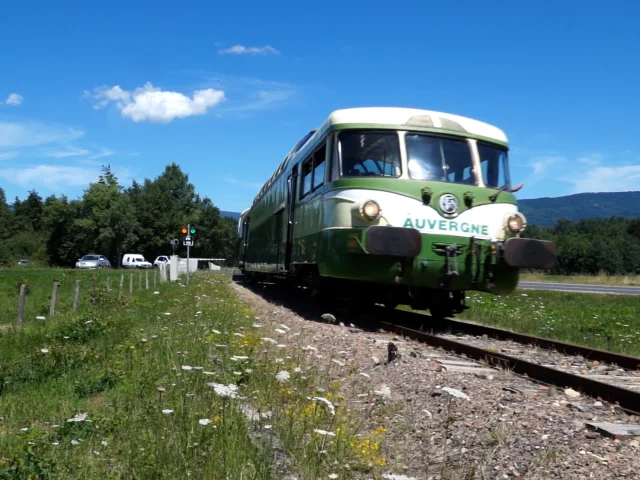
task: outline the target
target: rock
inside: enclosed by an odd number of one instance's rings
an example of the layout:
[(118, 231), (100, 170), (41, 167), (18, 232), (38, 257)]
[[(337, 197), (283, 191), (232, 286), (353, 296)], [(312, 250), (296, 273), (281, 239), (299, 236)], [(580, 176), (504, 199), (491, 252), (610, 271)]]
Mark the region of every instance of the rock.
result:
[(337, 321), (335, 316), (329, 313), (324, 313), (326, 314), (321, 315), (321, 318), (326, 321), (330, 323), (336, 323), (336, 321)]
[(568, 388), (564, 390), (565, 395), (566, 395), (571, 398), (576, 398), (580, 397), (580, 393), (570, 388)]
[(373, 356), (371, 357), (373, 362), (376, 366), (381, 364), (381, 362), (379, 358), (375, 356)]
[(632, 448), (636, 448), (636, 449), (640, 448), (640, 442), (637, 440), (633, 440), (628, 443), (628, 445)]

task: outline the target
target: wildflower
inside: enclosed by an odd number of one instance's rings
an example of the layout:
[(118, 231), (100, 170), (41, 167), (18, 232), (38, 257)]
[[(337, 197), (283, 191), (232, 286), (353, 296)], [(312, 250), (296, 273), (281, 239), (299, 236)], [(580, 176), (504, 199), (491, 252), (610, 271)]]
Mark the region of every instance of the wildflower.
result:
[(238, 398), (242, 398), (237, 392), (237, 385), (232, 384), (226, 385), (220, 384), (213, 382), (206, 384), (213, 388), (215, 393), (223, 397)]
[(276, 332), (280, 334), (286, 334), (286, 331), (282, 329), (275, 329), (275, 333)]
[(275, 340), (270, 338), (262, 338), (263, 341), (267, 343), (277, 344), (279, 343)]
[(142, 343), (146, 343), (149, 341), (145, 338), (142, 338), (141, 341)]
[(402, 474), (394, 474), (384, 473), (382, 477), (387, 480), (418, 480), (414, 477), (410, 477)]
[(346, 366), (345, 365), (345, 363), (340, 361), (336, 359), (332, 359), (332, 362), (337, 364), (342, 367)]
[(49, 349), (45, 348), (40, 349), (40, 352), (44, 354), (45, 354), (49, 353)]
[(248, 356), (239, 356), (235, 355), (231, 357), (231, 360), (237, 361), (241, 360), (245, 360), (249, 358)]
[(154, 290), (153, 295), (158, 295), (161, 293), (159, 291), (155, 291)]
[(163, 409), (162, 412), (164, 414), (169, 414), (174, 413), (174, 410), (168, 409)]
[(203, 418), (205, 419), (201, 419), (197, 422), (199, 422), (199, 424), (204, 426), (209, 424), (210, 422), (211, 421), (207, 418)]
[(67, 420), (67, 422), (81, 422), (86, 420), (88, 415), (87, 413), (79, 413), (81, 414), (76, 414), (75, 416)]
[(39, 320), (44, 320), (47, 318), (43, 316), (37, 316), (36, 319)]
[(320, 435), (327, 436), (336, 436), (336, 434), (335, 433), (316, 428), (316, 429), (312, 430), (316, 433)]
[(263, 326), (263, 325), (258, 323), (254, 323), (252, 326), (255, 328), (259, 328)]
[(169, 316), (172, 314), (169, 312), (165, 312), (164, 315)]
[(328, 478), (331, 479), (337, 479), (338, 477), (339, 476), (335, 473), (332, 473), (328, 475)]
[(108, 446), (108, 442), (103, 440), (102, 442), (101, 440), (101, 445), (106, 446)]
[(288, 371), (282, 370), (276, 374), (276, 378), (279, 382), (283, 383), (289, 380), (290, 376), (290, 374)]
[(244, 337), (244, 334), (240, 333), (236, 332), (238, 333), (234, 333), (234, 336), (240, 337)]
[(335, 415), (335, 407), (332, 402), (325, 398), (321, 397), (314, 397), (313, 396), (312, 401), (317, 401), (325, 404), (329, 409), (332, 415)]
[(284, 348), (287, 346), (284, 344), (277, 344), (276, 347), (279, 348)]
[(299, 367), (295, 367), (294, 370), (295, 373), (301, 373), (302, 371), (303, 370)]
[(77, 445), (80, 443), (77, 440), (73, 439), (72, 441), (71, 439), (71, 444), (73, 445)]
[(193, 369), (193, 367), (191, 366), (186, 365), (182, 365), (181, 368), (183, 370), (189, 371)]
[(287, 326), (283, 324), (280, 324), (280, 326), (284, 329), (288, 331), (290, 330), (290, 327)]

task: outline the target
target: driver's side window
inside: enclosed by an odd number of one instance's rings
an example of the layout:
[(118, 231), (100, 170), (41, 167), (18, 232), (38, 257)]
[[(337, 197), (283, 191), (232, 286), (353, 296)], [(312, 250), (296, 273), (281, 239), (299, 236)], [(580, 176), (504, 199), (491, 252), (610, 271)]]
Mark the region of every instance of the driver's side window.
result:
[(394, 132), (363, 132), (345, 131), (340, 133), (339, 138), (341, 155), (342, 175), (346, 177), (373, 176), (385, 176), (398, 177), (401, 173), (401, 167), (398, 134)]

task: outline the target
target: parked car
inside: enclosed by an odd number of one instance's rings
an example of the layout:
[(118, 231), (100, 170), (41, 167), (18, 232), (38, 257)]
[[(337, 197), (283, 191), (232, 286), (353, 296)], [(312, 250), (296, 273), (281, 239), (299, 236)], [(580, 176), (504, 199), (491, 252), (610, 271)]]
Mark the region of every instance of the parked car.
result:
[(17, 263), (18, 265), (23, 266), (28, 266), (29, 264), (29, 260), (27, 259), (19, 259)]
[(124, 254), (122, 262), (122, 268), (151, 268), (154, 266), (145, 259), (143, 255), (139, 254)]
[(75, 268), (82, 269), (90, 269), (107, 268), (111, 268), (110, 262), (105, 256), (96, 254), (86, 254), (75, 263)]
[(154, 265), (158, 268), (162, 265), (170, 265), (170, 259), (168, 256), (162, 255), (156, 258), (154, 262)]

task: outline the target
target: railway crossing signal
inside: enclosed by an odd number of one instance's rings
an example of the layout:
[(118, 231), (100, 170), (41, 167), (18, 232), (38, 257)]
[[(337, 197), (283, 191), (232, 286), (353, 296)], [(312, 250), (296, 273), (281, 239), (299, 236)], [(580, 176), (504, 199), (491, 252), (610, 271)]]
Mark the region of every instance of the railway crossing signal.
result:
[(183, 241), (183, 245), (187, 247), (187, 261), (186, 280), (186, 284), (189, 285), (189, 269), (190, 251), (190, 247), (194, 246), (194, 241), (192, 237), (196, 232), (196, 228), (189, 224), (185, 227), (181, 227), (181, 232), (184, 236)]

